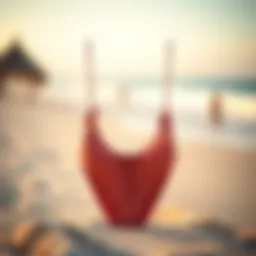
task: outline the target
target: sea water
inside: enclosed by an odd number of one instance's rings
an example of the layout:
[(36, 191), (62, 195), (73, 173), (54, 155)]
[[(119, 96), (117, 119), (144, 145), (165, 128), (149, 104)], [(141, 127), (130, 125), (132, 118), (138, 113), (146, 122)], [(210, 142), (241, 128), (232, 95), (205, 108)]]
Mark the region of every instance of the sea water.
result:
[[(209, 140), (212, 142), (222, 142), (241, 147), (256, 147), (256, 80), (249, 79), (181, 79), (174, 83), (170, 98), (170, 105), (169, 107), (172, 111), (175, 123), (175, 130), (178, 137), (186, 139), (190, 138), (192, 139)], [(143, 129), (149, 129), (153, 125), (148, 122), (153, 120), (161, 105), (163, 97), (162, 85), (160, 80), (138, 79), (130, 80), (126, 84), (127, 89), (133, 91), (133, 104), (143, 106), (149, 110), (151, 107), (151, 111), (145, 111), (144, 119), (138, 118), (138, 122)], [(211, 125), (208, 109), (211, 95), (219, 91), (223, 96), (223, 113), (224, 119), (217, 129)], [(129, 127), (136, 127), (134, 122)]]
[[(205, 140), (220, 143), (227, 143), (239, 147), (256, 147), (256, 79), (214, 79), (204, 78), (191, 79), (183, 78), (173, 82), (169, 103), (169, 105), (174, 121), (174, 128), (177, 139), (188, 139)], [(129, 130), (148, 132), (154, 132), (156, 129), (156, 121), (162, 105), (163, 97), (163, 88), (161, 80), (153, 78), (140, 78), (139, 77), (126, 79), (103, 79), (99, 80), (97, 90), (97, 104), (106, 112), (117, 117), (125, 128)], [(78, 85), (71, 85), (67, 82), (65, 86), (59, 84), (59, 95), (64, 95), (64, 100), (77, 106), (80, 110), (84, 110), (87, 101), (85, 89), (82, 84)], [(224, 117), (223, 121), (217, 129), (211, 126), (208, 109), (210, 97), (216, 92), (220, 92), (223, 96), (224, 101), (223, 108), (223, 113)], [(129, 100), (123, 103), (120, 95), (127, 94)], [(58, 91), (55, 86), (58, 95)]]

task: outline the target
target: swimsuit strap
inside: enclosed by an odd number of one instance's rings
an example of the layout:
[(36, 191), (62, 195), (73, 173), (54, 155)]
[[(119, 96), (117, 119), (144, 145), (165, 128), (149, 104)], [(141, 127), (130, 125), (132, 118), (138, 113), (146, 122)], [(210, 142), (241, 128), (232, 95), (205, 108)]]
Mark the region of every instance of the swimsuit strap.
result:
[(92, 41), (87, 41), (85, 46), (86, 58), (86, 70), (87, 70), (86, 74), (86, 78), (88, 85), (88, 87), (87, 87), (89, 91), (88, 93), (89, 97), (88, 96), (89, 106), (90, 108), (94, 107), (96, 102), (95, 101), (95, 91), (96, 81), (94, 61), (94, 48), (95, 48)]
[(174, 50), (173, 43), (170, 43), (172, 42), (168, 40), (164, 48), (163, 57), (164, 62), (163, 63), (163, 112), (169, 112), (170, 108), (171, 98), (171, 87), (173, 78), (173, 74), (171, 73), (172, 67)]
[[(171, 72), (172, 65), (171, 60), (173, 60), (173, 44), (172, 42), (168, 40), (165, 45), (163, 55), (164, 53), (163, 72), (163, 105), (162, 116), (166, 115), (166, 112), (169, 112), (170, 108), (170, 101), (171, 103), (170, 97), (172, 80), (173, 76)], [(92, 41), (87, 41), (85, 46), (86, 56), (86, 69), (87, 67), (86, 78), (88, 84), (89, 96), (88, 102), (89, 100), (90, 113), (97, 112), (99, 111), (95, 110), (95, 104), (96, 106), (95, 97), (96, 75), (95, 70), (94, 55), (95, 53), (94, 48), (95, 48)]]

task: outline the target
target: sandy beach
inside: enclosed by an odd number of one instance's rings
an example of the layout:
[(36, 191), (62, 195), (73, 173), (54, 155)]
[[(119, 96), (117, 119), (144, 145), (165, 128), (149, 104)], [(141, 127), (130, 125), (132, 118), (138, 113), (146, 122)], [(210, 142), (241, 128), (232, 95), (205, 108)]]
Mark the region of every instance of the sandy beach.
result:
[[(68, 106), (43, 104), (34, 106), (9, 104), (5, 104), (1, 111), (3, 120), (1, 130), (8, 131), (9, 142), (2, 148), (5, 153), (4, 164), (7, 172), (0, 174), (17, 181), (21, 195), (15, 204), (13, 214), (22, 212), (24, 216), (39, 202), (50, 211), (47, 216), (59, 220), (72, 221), (84, 225), (103, 218), (87, 180), (83, 177), (80, 162), (80, 152), (83, 122), (82, 114), (75, 109)], [(197, 141), (177, 141), (178, 158), (174, 172), (171, 178), (167, 183), (163, 194), (159, 200), (151, 220), (160, 224), (168, 225), (171, 217), (167, 210), (176, 206), (198, 214), (221, 219), (229, 223), (250, 228), (256, 228), (256, 189), (255, 185), (256, 173), (256, 149), (236, 149), (226, 145), (208, 143)], [(122, 128), (117, 119), (104, 114), (100, 121), (100, 126), (106, 140), (111, 142), (111, 146), (122, 150), (141, 149), (149, 143), (153, 135), (139, 132), (130, 133)], [(47, 188), (40, 192), (37, 187), (40, 180)], [(25, 174), (20, 175), (26, 168)]]

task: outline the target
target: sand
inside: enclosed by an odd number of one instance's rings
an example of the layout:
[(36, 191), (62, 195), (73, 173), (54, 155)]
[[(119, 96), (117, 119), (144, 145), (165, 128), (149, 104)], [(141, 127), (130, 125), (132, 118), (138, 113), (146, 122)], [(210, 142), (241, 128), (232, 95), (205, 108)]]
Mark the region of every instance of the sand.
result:
[[(37, 204), (48, 209), (48, 213), (43, 218), (52, 218), (59, 221), (63, 220), (76, 222), (84, 225), (103, 218), (87, 180), (82, 173), (82, 169), (80, 163), (83, 120), (80, 112), (70, 106), (43, 104), (36, 105), (12, 104), (5, 104), (6, 108), (1, 107), (1, 130), (7, 131), (10, 137), (9, 148), (2, 145), (1, 149), (5, 156), (1, 170), (2, 174), (16, 181), (21, 197), (13, 206), (13, 215), (31, 216), (32, 205), (35, 209)], [(256, 188), (255, 184), (256, 176), (256, 150), (250, 149), (238, 149), (225, 145), (195, 141), (177, 141), (178, 159), (171, 178), (166, 184), (165, 190), (156, 207), (151, 221), (167, 225), (173, 217), (167, 210), (177, 206), (200, 215), (205, 215), (220, 219), (243, 227), (256, 228)], [(117, 119), (105, 114), (101, 120), (101, 129), (107, 141), (111, 142), (112, 147), (123, 150), (140, 150), (149, 143), (153, 135), (140, 132), (131, 133), (124, 131)], [(38, 181), (44, 182), (46, 189), (38, 189)], [(0, 219), (10, 218), (10, 214), (6, 214)]]

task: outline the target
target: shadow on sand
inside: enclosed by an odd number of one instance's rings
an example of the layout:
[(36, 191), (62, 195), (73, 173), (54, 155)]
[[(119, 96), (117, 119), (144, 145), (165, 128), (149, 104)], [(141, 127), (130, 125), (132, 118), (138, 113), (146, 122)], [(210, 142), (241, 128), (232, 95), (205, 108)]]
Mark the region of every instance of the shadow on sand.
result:
[(236, 235), (235, 230), (225, 225), (212, 222), (191, 226), (187, 228), (167, 228), (156, 226), (150, 226), (137, 229), (113, 228), (100, 223), (95, 223), (86, 229), (80, 229), (72, 226), (62, 225), (56, 226), (44, 224), (37, 224), (22, 244), (18, 246), (14, 246), (12, 243), (6, 244), (0, 248), (0, 253), (10, 253), (6, 255), (24, 256), (28, 256), (31, 249), (40, 238), (56, 231), (64, 235), (65, 239), (63, 242), (68, 241), (70, 245), (63, 255), (68, 256), (131, 256), (137, 256), (133, 253), (122, 250), (118, 250), (102, 239), (98, 240), (97, 237), (112, 239), (117, 238), (123, 232), (135, 233), (134, 234), (144, 237), (149, 237), (158, 240), (160, 240), (168, 245), (173, 244), (177, 244), (185, 248), (195, 244), (199, 245), (206, 242), (209, 243), (217, 244), (219, 249), (211, 253), (207, 252), (203, 253), (201, 251), (197, 253), (192, 252), (180, 253), (172, 253), (171, 256), (239, 256), (246, 255), (251, 256), (256, 255), (256, 238), (255, 236), (244, 239), (239, 239)]

